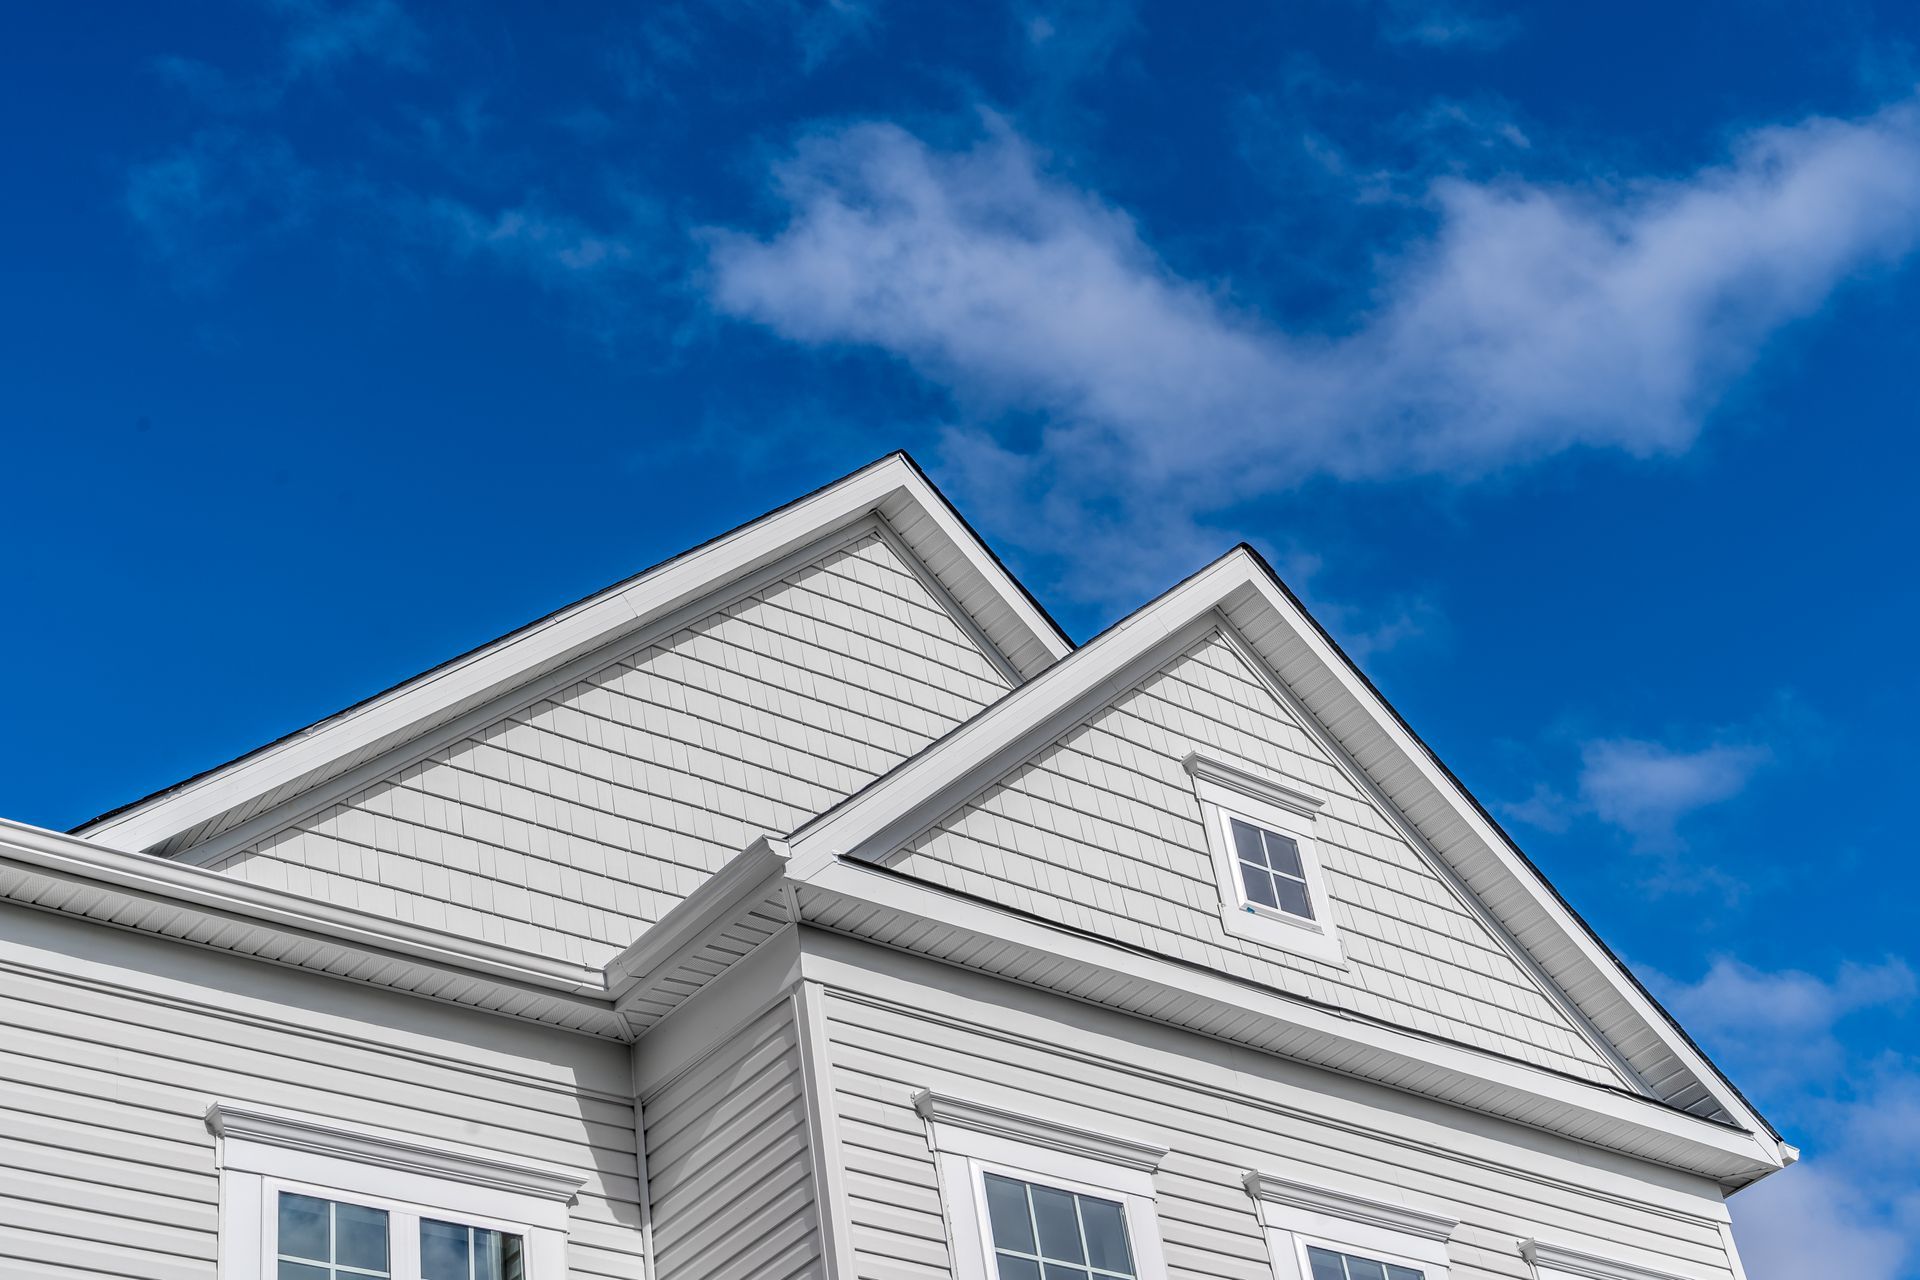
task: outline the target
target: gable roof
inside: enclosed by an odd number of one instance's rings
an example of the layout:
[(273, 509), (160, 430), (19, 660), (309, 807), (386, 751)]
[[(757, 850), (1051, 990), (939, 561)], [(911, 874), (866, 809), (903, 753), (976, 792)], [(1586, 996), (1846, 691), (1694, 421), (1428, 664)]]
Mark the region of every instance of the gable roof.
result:
[(1029, 683), (793, 833), (789, 840), (796, 879), (821, 880), (842, 860), (883, 865), (919, 831), (1023, 762), (1035, 748), (1103, 706), (1207, 627), (1225, 625), (1265, 664), (1277, 688), (1323, 728), (1339, 754), (1411, 827), (1412, 843), (1455, 876), (1626, 1067), (1633, 1089), (1672, 1108), (1778, 1138), (1777, 1134), (1634, 977), (1348, 658), (1256, 551), (1243, 544), (1095, 638), (1040, 679)]
[(982, 647), (1015, 684), (1042, 672), (1073, 650), (1067, 637), (905, 452), (895, 452), (775, 510), (315, 723), (226, 763), (82, 824), (73, 833), (119, 848), (172, 854), (233, 828), (282, 803), (484, 711), (532, 682), (561, 675), (648, 631), (670, 625), (729, 586), (775, 569), (859, 521), (878, 516), (960, 619), (978, 634)]

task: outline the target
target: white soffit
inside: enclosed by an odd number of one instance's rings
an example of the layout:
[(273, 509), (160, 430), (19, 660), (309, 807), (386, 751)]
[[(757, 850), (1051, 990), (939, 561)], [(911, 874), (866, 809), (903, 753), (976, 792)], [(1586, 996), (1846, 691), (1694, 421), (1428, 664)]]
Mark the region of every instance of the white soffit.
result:
[(346, 710), (226, 764), (79, 826), (74, 834), (121, 849), (172, 853), (254, 818), (318, 784), (374, 762), (390, 751), (551, 673), (695, 606), (741, 579), (765, 570), (860, 521), (877, 515), (928, 575), (932, 585), (987, 642), (1018, 680), (1035, 676), (1071, 652), (1071, 644), (905, 453), (895, 453), (760, 518)]
[(1322, 727), (1360, 779), (1411, 824), (1410, 834), (1453, 874), (1636, 1074), (1649, 1093), (1674, 1106), (1770, 1135), (1772, 1130), (1621, 965), (1380, 696), (1251, 549), (1242, 545), (1098, 636), (1041, 679), (1031, 681), (917, 755), (797, 830), (790, 838), (794, 877), (811, 881), (840, 858), (882, 863), (939, 816), (1020, 765), (1035, 750), (1145, 677), (1179, 647), (1221, 623), (1267, 667), (1278, 695), (1295, 703)]

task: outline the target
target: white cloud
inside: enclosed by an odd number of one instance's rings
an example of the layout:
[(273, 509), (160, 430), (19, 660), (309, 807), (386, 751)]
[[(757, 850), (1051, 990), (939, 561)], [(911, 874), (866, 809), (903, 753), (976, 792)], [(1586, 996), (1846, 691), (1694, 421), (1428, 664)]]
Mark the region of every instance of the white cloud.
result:
[(1920, 986), (1909, 964), (1895, 957), (1873, 965), (1842, 964), (1829, 979), (1799, 970), (1762, 970), (1722, 957), (1695, 983), (1681, 983), (1654, 972), (1647, 977), (1670, 1009), (1789, 1130), (1788, 1137), (1814, 1149), (1809, 1159), (1732, 1198), (1731, 1205), (1737, 1238), (1750, 1280), (1800, 1280), (1814, 1276), (1843, 1276), (1851, 1280), (1892, 1280), (1907, 1276), (1914, 1228), (1920, 1227), (1920, 1198), (1912, 1189), (1920, 1170), (1920, 1147), (1912, 1140), (1920, 1128), (1920, 1068), (1896, 1052), (1865, 1052), (1860, 1046), (1888, 1042), (1881, 1026), (1844, 1042), (1840, 1025), (1850, 1018), (1896, 1018), (1909, 1009)]
[(1691, 751), (1678, 750), (1653, 742), (1634, 739), (1601, 739), (1583, 744), (1579, 791), (1583, 807), (1600, 820), (1624, 830), (1648, 848), (1673, 845), (1676, 825), (1686, 815), (1737, 796), (1772, 755), (1766, 747), (1743, 743), (1722, 743)]
[(1806, 1161), (1735, 1196), (1731, 1203), (1736, 1239), (1749, 1280), (1809, 1280), (1814, 1277), (1844, 1277), (1848, 1280), (1897, 1280), (1909, 1274), (1902, 1265), (1909, 1251), (1905, 1234), (1870, 1195), (1818, 1161)]
[(282, 139), (223, 129), (203, 130), (173, 152), (130, 169), (125, 194), (126, 210), (152, 249), (184, 285), (203, 286), (219, 279), (251, 251), (279, 239), (304, 224), (310, 210), (314, 178)]
[[(1157, 258), (1128, 214), (1049, 173), (1043, 157), (998, 120), (975, 147), (943, 151), (890, 124), (857, 124), (811, 135), (772, 175), (788, 219), (773, 235), (711, 232), (709, 296), (719, 310), (807, 344), (859, 344), (892, 354), (951, 391), (977, 424), (999, 410), (1037, 411), (1048, 422), (1038, 448), (1010, 451), (976, 428), (952, 434), (950, 464), (1002, 478), (999, 488), (970, 494), (1000, 531), (1036, 548), (1044, 538), (1126, 531), (1136, 548), (1162, 540), (1184, 557), (1193, 524), (1319, 474), (1360, 480), (1434, 474), (1465, 479), (1582, 446), (1650, 456), (1686, 450), (1720, 393), (1783, 324), (1816, 311), (1846, 277), (1908, 254), (1920, 229), (1920, 116), (1908, 102), (1859, 120), (1814, 119), (1745, 134), (1725, 162), (1675, 179), (1598, 180), (1581, 187), (1439, 179), (1429, 189), (1434, 231), (1401, 253), (1372, 310), (1332, 337), (1283, 330)], [(1161, 555), (1148, 576), (1162, 583), (1194, 561)]]
[(1808, 1081), (1825, 1081), (1845, 1068), (1846, 1056), (1835, 1027), (1848, 1016), (1870, 1009), (1910, 1002), (1920, 989), (1913, 970), (1902, 960), (1893, 957), (1875, 965), (1843, 964), (1830, 980), (1797, 969), (1763, 971), (1723, 956), (1696, 983), (1682, 984), (1663, 977), (1656, 978), (1664, 1001), (1687, 1028), (1714, 1046), (1715, 1051), (1740, 1064), (1740, 1077), (1758, 1091), (1786, 1091)]
[(421, 64), (423, 37), (417, 25), (397, 0), (269, 0), (270, 6), (286, 21), (286, 76), (326, 73), (349, 62), (362, 59), (394, 67), (415, 67)]
[(1391, 42), (1441, 48), (1492, 49), (1506, 43), (1519, 33), (1519, 23), (1510, 16), (1487, 15), (1470, 4), (1447, 0), (1383, 0), (1382, 35)]

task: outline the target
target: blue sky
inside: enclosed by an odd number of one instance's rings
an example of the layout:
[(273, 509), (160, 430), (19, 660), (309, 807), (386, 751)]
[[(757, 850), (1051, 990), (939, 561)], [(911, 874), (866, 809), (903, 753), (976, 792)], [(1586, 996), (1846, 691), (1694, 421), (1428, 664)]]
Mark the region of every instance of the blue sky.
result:
[(1919, 15), (1908, 6), (1737, 4), (1500, 7), (1442, 0), (1315, 0), (1239, 5), (754, 0), (569, 7), (233, 0), (190, 6), (14, 6), (0, 22), (7, 235), (0, 240), (0, 457), (5, 457), (0, 814), (61, 828), (329, 712), (899, 446), (911, 449), (1074, 634), (1082, 638), (1243, 537), (1259, 545), (1571, 899), (1674, 1006), (1809, 1158), (1734, 1203), (1753, 1278), (1920, 1276), (1920, 1051), (1912, 938), (1915, 842), (1904, 814), (1916, 717), (1912, 356), (1920, 331)]

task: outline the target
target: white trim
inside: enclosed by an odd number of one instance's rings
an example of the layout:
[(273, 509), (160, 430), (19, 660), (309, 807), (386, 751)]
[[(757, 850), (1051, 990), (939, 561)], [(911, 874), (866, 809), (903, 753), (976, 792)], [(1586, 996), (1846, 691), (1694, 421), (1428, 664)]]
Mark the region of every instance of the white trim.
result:
[(651, 980), (666, 972), (665, 963), (692, 944), (698, 943), (706, 930), (731, 919), (742, 908), (767, 895), (783, 878), (789, 855), (785, 840), (763, 835), (756, 838), (651, 925), (645, 928), (634, 942), (607, 963), (604, 974), (616, 1008), (626, 1009), (651, 988)]
[(1612, 1045), (1652, 1042), (1663, 1056), (1649, 1065), (1677, 1067), (1739, 1127), (1756, 1133), (1765, 1166), (1740, 1178), (1739, 1186), (1786, 1166), (1795, 1156), (1686, 1040), (1483, 815), (1246, 548), (1239, 547), (1107, 631), (1043, 677), (1022, 686), (883, 778), (792, 833), (792, 876), (807, 883), (830, 877), (840, 857), (883, 863), (931, 821), (1010, 770), (1048, 738), (1155, 668), (1177, 645), (1203, 634), (1215, 617), (1239, 632), (1265, 668), (1290, 672), (1289, 688), (1308, 688), (1311, 719), (1341, 726), (1338, 740), (1347, 759), (1365, 758), (1394, 809), (1431, 811), (1417, 829), (1482, 901), (1497, 892), (1507, 932), (1539, 936), (1540, 964), (1562, 988), (1587, 991), (1585, 1006)]
[(1255, 1203), (1277, 1277), (1292, 1280), (1290, 1269), (1304, 1280), (1310, 1273), (1305, 1251), (1310, 1244), (1369, 1259), (1419, 1269), (1427, 1280), (1447, 1280), (1450, 1263), (1447, 1242), (1458, 1225), (1458, 1218), (1388, 1199), (1251, 1170), (1241, 1180)]
[[(1101, 990), (1099, 1002), (1130, 1012), (1150, 1006), (1162, 1020), (1178, 1009), (1182, 1026), (1211, 1035), (1211, 1026), (1235, 1027), (1234, 1040), (1245, 1044), (1261, 1031), (1284, 1034), (1290, 1045), (1285, 1056), (1397, 1087), (1734, 1185), (1751, 1181), (1776, 1167), (1766, 1141), (1752, 1133), (1459, 1043), (1424, 1036), (1144, 953), (848, 860), (823, 868), (797, 896), (809, 921), (836, 927), (834, 919), (858, 918), (889, 946), (911, 934), (913, 949), (938, 956), (976, 954), (979, 940), (995, 940), (995, 973), (1008, 977), (1029, 963), (1048, 972), (1047, 986), (1072, 991), (1067, 974)], [(833, 909), (858, 904), (857, 918)]]
[(207, 1128), (224, 1143), (222, 1168), (253, 1167), (246, 1162), (256, 1147), (315, 1154), (374, 1168), (387, 1169), (567, 1204), (585, 1183), (585, 1176), (570, 1170), (460, 1146), (425, 1142), (419, 1139), (357, 1126), (351, 1127), (305, 1114), (217, 1100), (206, 1109)]
[(935, 1149), (957, 1149), (955, 1134), (973, 1132), (1148, 1174), (1154, 1172), (1169, 1150), (1166, 1146), (1087, 1129), (1057, 1120), (1032, 1116), (930, 1090), (921, 1090), (912, 1097), (915, 1110), (937, 1136), (944, 1135), (946, 1144)]
[[(387, 752), (445, 719), (498, 697), (528, 680), (598, 648), (872, 512), (879, 511), (898, 529), (903, 519), (924, 522), (956, 557), (964, 580), (987, 590), (1006, 638), (994, 646), (1012, 663), (1018, 651), (1038, 646), (1022, 665), (1029, 677), (1067, 655), (1071, 647), (905, 456), (895, 453), (763, 517), (401, 686), (361, 706), (336, 714), (299, 734), (81, 828), (83, 835), (137, 850), (155, 848), (303, 780), (336, 760)], [(970, 598), (976, 593), (945, 583), (954, 598)]]
[(827, 1277), (852, 1276), (855, 1264), (845, 1166), (832, 1078), (828, 1021), (820, 983), (803, 981), (791, 988), (808, 1120), (808, 1140), (813, 1163), (817, 1216)]
[(1522, 1242), (1521, 1253), (1533, 1268), (1537, 1280), (1689, 1280), (1680, 1275), (1581, 1251), (1565, 1246), (1530, 1239)]
[(1249, 1194), (1264, 1206), (1286, 1207), (1336, 1217), (1429, 1241), (1446, 1242), (1460, 1223), (1457, 1217), (1371, 1196), (1251, 1170), (1241, 1179)]
[[(1228, 934), (1342, 968), (1347, 963), (1334, 918), (1334, 904), (1320, 857), (1316, 819), (1323, 800), (1261, 777), (1255, 772), (1191, 751), (1182, 762), (1193, 781), (1215, 875), (1221, 925)], [(1294, 843), (1299, 857), (1312, 918), (1305, 918), (1249, 899), (1230, 827), (1236, 819), (1285, 837)]]
[(219, 1280), (270, 1280), (275, 1273), (278, 1196), (282, 1191), (382, 1209), (390, 1215), (390, 1267), (395, 1280), (410, 1280), (418, 1275), (418, 1221), (424, 1217), (454, 1221), (522, 1237), (528, 1280), (565, 1280), (570, 1202), (587, 1180), (575, 1172), (451, 1144), (432, 1144), (406, 1136), (295, 1113), (228, 1102), (215, 1102), (207, 1109), (207, 1125), (216, 1137), (216, 1161), (220, 1176)]
[(1484, 927), (1508, 957), (1524, 971), (1591, 1047), (1613, 1066), (1632, 1088), (1650, 1097), (1655, 1096), (1633, 1064), (1603, 1033), (1531, 952), (1516, 939), (1510, 929), (1465, 882), (1456, 868), (1441, 855), (1341, 743), (1325, 727), (1294, 690), (1278, 679), (1229, 621), (1222, 619), (1220, 639), (1244, 661), (1255, 677), (1294, 718), (1298, 725), (1396, 832), (1444, 882), (1461, 906)]
[(80, 838), (0, 819), (0, 899), (102, 925), (114, 925), (184, 943), (494, 1011), (612, 1039), (628, 1038), (624, 1021), (613, 1012), (602, 970), (461, 935), (427, 928), (159, 858), (116, 851)]
[(1309, 820), (1315, 818), (1325, 802), (1324, 798), (1262, 776), (1257, 766), (1233, 764), (1194, 749), (1183, 758), (1183, 767), (1195, 780), (1237, 792), (1248, 798), (1293, 812)]
[(947, 1222), (955, 1280), (995, 1280), (994, 1250), (985, 1197), (985, 1176), (990, 1173), (1121, 1203), (1137, 1280), (1166, 1280), (1164, 1248), (1158, 1226), (1153, 1173), (1167, 1148), (1089, 1130), (1057, 1120), (1022, 1114), (922, 1089), (912, 1100), (926, 1125), (928, 1145), (935, 1157), (939, 1192)]

